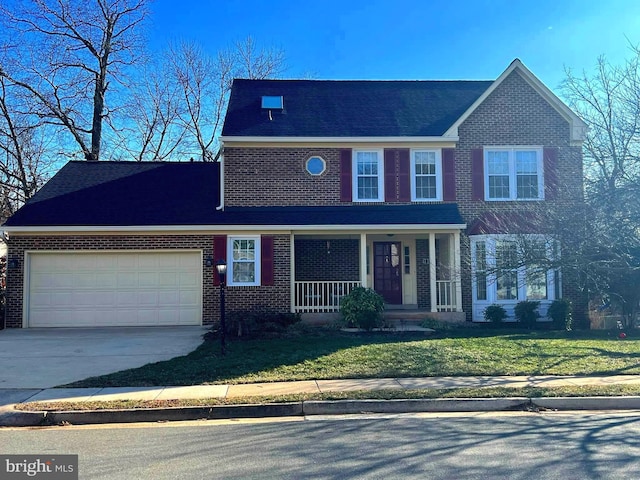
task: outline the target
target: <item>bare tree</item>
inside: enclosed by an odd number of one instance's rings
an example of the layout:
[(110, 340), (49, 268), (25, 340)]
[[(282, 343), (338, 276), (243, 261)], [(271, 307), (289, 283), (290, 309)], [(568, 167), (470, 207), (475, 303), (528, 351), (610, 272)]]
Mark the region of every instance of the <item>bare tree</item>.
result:
[(103, 120), (112, 113), (106, 100), (106, 92), (113, 88), (113, 82), (123, 82), (125, 68), (134, 63), (139, 42), (138, 31), (146, 16), (146, 0), (34, 0), (27, 3), (14, 2), (0, 7), (4, 30), (4, 44), (0, 61), (0, 77), (25, 91), (32, 99), (32, 114), (51, 124), (64, 127), (87, 160), (99, 160), (103, 135)]
[(180, 111), (180, 121), (186, 133), (183, 143), (183, 153), (190, 152), (195, 153), (202, 161), (211, 161), (215, 155), (218, 136), (220, 132), (226, 111), (231, 85), (234, 78), (264, 79), (277, 77), (283, 72), (285, 59), (283, 51), (275, 48), (259, 49), (255, 44), (252, 38), (248, 37), (245, 41), (236, 43), (234, 47), (220, 51), (215, 57), (209, 56), (196, 44), (184, 42), (169, 48), (168, 58), (171, 67), (170, 72), (178, 85), (182, 107)]
[(146, 72), (140, 77), (142, 81), (133, 84), (131, 98), (129, 104), (123, 111), (124, 118), (123, 127), (114, 129), (117, 133), (118, 143), (115, 147), (123, 150), (128, 158), (133, 158), (137, 161), (162, 161), (181, 154), (180, 148), (188, 132), (180, 120), (185, 113), (180, 90), (174, 78), (167, 74), (167, 65), (157, 67), (152, 64), (147, 66)]
[[(591, 292), (616, 301), (624, 314), (631, 315), (638, 311), (640, 298), (640, 203), (640, 100), (640, 50), (633, 48), (631, 58), (621, 65), (613, 65), (603, 57), (598, 58), (595, 73), (576, 75), (568, 69), (562, 91), (570, 106), (585, 120), (589, 127), (584, 147), (586, 204), (586, 228), (582, 237), (575, 237), (572, 241), (581, 243), (582, 262), (576, 261), (576, 265), (581, 264), (584, 277), (587, 281)], [(565, 226), (574, 224), (566, 215), (567, 219)]]
[(621, 186), (637, 182), (640, 177), (640, 52), (636, 49), (633, 57), (620, 66), (610, 64), (605, 57), (598, 57), (595, 74), (583, 73), (577, 76), (570, 70), (566, 71), (567, 77), (563, 85), (563, 93), (569, 104), (583, 119), (590, 126), (584, 146), (587, 187), (595, 192), (612, 191)]
[(48, 178), (50, 171), (51, 163), (44, 154), (47, 148), (45, 131), (51, 136), (55, 136), (55, 132), (51, 128), (47, 129), (41, 122), (34, 118), (21, 112), (22, 105), (19, 97), (15, 98), (10, 95), (11, 90), (16, 90), (15, 86), (8, 85), (6, 79), (0, 78), (0, 217), (3, 221), (17, 210), (25, 201), (29, 199)]

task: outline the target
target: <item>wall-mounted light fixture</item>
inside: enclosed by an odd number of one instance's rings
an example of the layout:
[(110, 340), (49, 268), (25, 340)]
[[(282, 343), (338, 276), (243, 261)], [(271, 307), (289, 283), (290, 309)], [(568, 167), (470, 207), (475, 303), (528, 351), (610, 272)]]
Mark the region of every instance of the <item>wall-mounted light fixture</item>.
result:
[(18, 268), (19, 266), (19, 262), (18, 258), (13, 257), (9, 258), (9, 259), (7, 264), (8, 268)]
[(213, 265), (213, 258), (211, 255), (207, 255), (204, 259), (205, 266), (210, 267), (214, 266)]

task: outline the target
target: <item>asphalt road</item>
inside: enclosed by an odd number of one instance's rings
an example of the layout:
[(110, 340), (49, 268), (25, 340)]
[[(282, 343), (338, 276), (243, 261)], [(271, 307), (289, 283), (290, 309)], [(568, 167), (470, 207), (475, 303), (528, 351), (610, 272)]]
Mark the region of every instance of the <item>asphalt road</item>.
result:
[(631, 479), (640, 477), (640, 413), (527, 414), (514, 412), (505, 414), (422, 414), (387, 416), (312, 417), (302, 420), (189, 422), (172, 424), (72, 427), (60, 427), (44, 429), (0, 429), (0, 454), (80, 454), (80, 479), (266, 479), (342, 478), (501, 479)]

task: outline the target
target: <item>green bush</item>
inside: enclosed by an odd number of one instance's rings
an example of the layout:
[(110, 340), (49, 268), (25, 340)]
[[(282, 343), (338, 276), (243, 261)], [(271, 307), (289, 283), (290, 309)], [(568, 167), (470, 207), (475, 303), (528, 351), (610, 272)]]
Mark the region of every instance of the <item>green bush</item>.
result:
[(572, 304), (569, 300), (563, 299), (557, 299), (552, 302), (547, 312), (547, 316), (552, 319), (553, 326), (557, 329), (564, 329), (568, 331), (572, 331)]
[(540, 302), (538, 301), (530, 301), (526, 300), (517, 303), (514, 310), (515, 316), (518, 322), (522, 325), (531, 328), (535, 325), (537, 320), (540, 316), (537, 309), (538, 309)]
[(383, 318), (384, 302), (383, 297), (370, 288), (356, 287), (347, 295), (341, 301), (340, 311), (346, 326), (360, 328), (369, 331), (374, 328), (383, 326)]
[(500, 323), (504, 321), (507, 317), (507, 313), (505, 309), (501, 305), (497, 304), (493, 304), (485, 308), (483, 315), (484, 315), (484, 319), (493, 323)]

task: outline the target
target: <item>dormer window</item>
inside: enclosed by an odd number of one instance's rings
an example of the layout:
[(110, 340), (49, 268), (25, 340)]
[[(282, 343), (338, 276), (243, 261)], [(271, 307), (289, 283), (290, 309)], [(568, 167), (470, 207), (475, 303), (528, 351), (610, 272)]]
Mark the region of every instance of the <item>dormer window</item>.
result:
[(262, 96), (262, 100), (261, 105), (262, 109), (277, 110), (283, 110), (283, 96)]

